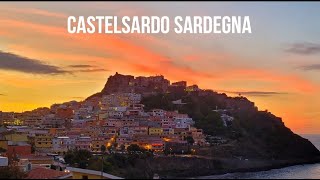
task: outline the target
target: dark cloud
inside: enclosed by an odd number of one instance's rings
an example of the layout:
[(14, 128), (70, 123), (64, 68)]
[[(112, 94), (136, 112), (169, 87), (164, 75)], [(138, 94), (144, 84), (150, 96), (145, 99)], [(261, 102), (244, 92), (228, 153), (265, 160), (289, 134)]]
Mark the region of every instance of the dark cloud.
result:
[(68, 73), (68, 71), (66, 71), (56, 66), (46, 64), (39, 60), (29, 58), (13, 54), (8, 52), (4, 52), (0, 50), (0, 70), (9, 70), (35, 74), (46, 74), (51, 75)]
[(262, 92), (256, 91), (253, 91), (249, 92), (240, 92), (238, 93), (242, 95), (255, 96), (269, 96), (280, 95), (287, 94), (289, 93), (277, 92)]
[(76, 65), (70, 65), (67, 67), (74, 68), (91, 68), (95, 67), (95, 66), (83, 64), (80, 64)]
[(78, 64), (74, 65), (70, 65), (67, 67), (72, 68), (76, 69), (77, 70), (72, 70), (72, 72), (104, 72), (109, 71), (109, 70), (101, 68), (98, 68), (98, 66), (83, 64)]
[(309, 65), (301, 66), (300, 69), (307, 71), (316, 70), (320, 70), (320, 64), (313, 64)]
[(289, 94), (285, 92), (274, 92), (270, 91), (272, 92), (264, 91), (248, 91), (244, 92), (228, 91), (220, 91), (226, 93), (238, 94), (246, 96), (271, 96), (280, 95)]
[(310, 55), (320, 53), (320, 44), (304, 42), (305, 43), (296, 43), (289, 45), (289, 47), (284, 51), (291, 53), (305, 55)]
[(110, 70), (104, 69), (84, 69), (75, 71), (73, 72), (105, 72)]
[(162, 62), (164, 66), (171, 66), (179, 69), (185, 72), (188, 72), (193, 74), (196, 75), (206, 78), (213, 78), (214, 76), (208, 73), (204, 72), (202, 72), (195, 70), (188, 65), (184, 64), (179, 64), (175, 62), (169, 57), (166, 57), (171, 60)]

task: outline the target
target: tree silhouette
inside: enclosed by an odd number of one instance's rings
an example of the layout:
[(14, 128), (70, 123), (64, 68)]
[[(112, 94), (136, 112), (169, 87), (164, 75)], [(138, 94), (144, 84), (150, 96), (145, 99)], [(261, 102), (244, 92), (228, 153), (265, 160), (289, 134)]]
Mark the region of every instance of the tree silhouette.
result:
[(192, 136), (189, 136), (184, 139), (188, 142), (189, 145), (193, 145), (195, 141), (194, 140)]
[(103, 145), (101, 147), (101, 152), (104, 153), (105, 153), (107, 148), (105, 147), (107, 146)]

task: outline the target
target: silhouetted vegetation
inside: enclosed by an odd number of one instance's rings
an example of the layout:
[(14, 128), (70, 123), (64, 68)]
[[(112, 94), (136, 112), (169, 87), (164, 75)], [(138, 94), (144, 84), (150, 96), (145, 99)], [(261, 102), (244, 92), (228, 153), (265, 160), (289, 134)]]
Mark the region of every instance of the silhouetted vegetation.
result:
[[(178, 94), (157, 94), (159, 95), (150, 96), (143, 99), (142, 103), (146, 106), (146, 110), (150, 110), (156, 108), (158, 108), (170, 111), (177, 110), (181, 113), (187, 114), (195, 120), (195, 127), (203, 129), (206, 134), (215, 135), (218, 133), (221, 134), (224, 130), (223, 123), (218, 113), (212, 111), (218, 107), (221, 108), (225, 108), (224, 104), (216, 100), (213, 96), (200, 96), (184, 94), (176, 95)], [(187, 103), (184, 105), (175, 105), (171, 102), (178, 99), (181, 99), (183, 103)]]
[[(104, 155), (103, 162), (103, 171), (117, 176), (128, 178), (144, 178), (146, 177), (144, 173), (145, 169), (141, 168), (136, 168), (137, 163), (153, 157), (152, 153), (142, 148), (137, 145), (130, 145), (128, 148), (129, 153), (125, 154), (111, 153), (113, 154)], [(67, 152), (65, 156), (65, 162), (71, 166), (85, 169), (89, 169), (99, 171), (101, 171), (102, 156), (93, 156), (89, 151), (83, 150), (73, 150)], [(139, 173), (132, 173), (134, 172), (141, 172)]]
[(3, 148), (0, 147), (0, 153), (5, 153), (7, 150)]
[(131, 144), (133, 145), (128, 146), (127, 150), (129, 153), (136, 152), (145, 152), (146, 150), (135, 144)]
[(17, 166), (10, 165), (12, 166), (4, 167), (0, 167), (0, 179), (23, 179), (27, 177), (27, 174), (21, 171), (19, 167)]
[[(295, 134), (285, 126), (281, 119), (266, 111), (258, 111), (254, 104), (244, 97), (228, 97), (224, 94), (212, 93), (204, 96), (200, 96), (196, 93), (169, 93), (167, 94), (160, 94), (153, 96), (146, 97), (141, 101), (145, 105), (147, 110), (155, 108), (159, 108), (170, 111), (177, 110), (181, 113), (185, 113), (192, 117), (195, 122), (195, 127), (203, 129), (204, 134), (222, 137), (229, 141), (237, 141), (233, 144), (234, 148), (228, 151), (219, 147), (215, 147), (215, 153), (222, 153), (226, 156), (240, 156), (264, 158), (278, 159), (303, 158), (313, 157), (319, 155), (319, 151), (307, 140)], [(228, 115), (235, 117), (233, 122), (226, 127), (224, 126), (219, 113), (212, 111), (216, 109), (228, 109)], [(175, 105), (171, 102), (180, 99), (185, 105)]]
[(85, 150), (81, 150), (73, 149), (75, 150), (70, 150), (66, 153), (64, 158), (66, 163), (72, 165), (70, 166), (75, 166), (81, 168), (86, 168), (88, 166), (89, 162), (89, 161), (92, 157), (92, 155), (90, 151)]
[(191, 145), (195, 142), (192, 136), (189, 136), (184, 139), (189, 143), (187, 144)]

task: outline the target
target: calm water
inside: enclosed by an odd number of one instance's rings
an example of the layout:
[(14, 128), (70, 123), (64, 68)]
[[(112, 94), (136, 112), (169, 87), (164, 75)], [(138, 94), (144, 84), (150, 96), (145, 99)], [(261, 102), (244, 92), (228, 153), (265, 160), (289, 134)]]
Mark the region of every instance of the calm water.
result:
[[(311, 165), (298, 165), (280, 169), (276, 169), (268, 171), (255, 172), (249, 173), (233, 173), (222, 175), (213, 176), (209, 176), (198, 178), (201, 179), (320, 179), (320, 164), (313, 164)], [(320, 135), (301, 135), (304, 137), (308, 139), (320, 150)]]

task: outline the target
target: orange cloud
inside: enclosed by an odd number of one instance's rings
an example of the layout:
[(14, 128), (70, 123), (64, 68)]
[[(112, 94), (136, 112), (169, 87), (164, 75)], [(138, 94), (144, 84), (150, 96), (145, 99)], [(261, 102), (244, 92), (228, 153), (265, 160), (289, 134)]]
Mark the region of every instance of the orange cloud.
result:
[(225, 72), (229, 75), (226, 77), (232, 78), (247, 79), (264, 81), (277, 83), (279, 89), (286, 89), (291, 88), (288, 90), (293, 90), (301, 92), (306, 92), (311, 93), (316, 91), (319, 90), (319, 85), (313, 83), (297, 75), (292, 74), (288, 74), (271, 70), (253, 69), (242, 69), (238, 70), (232, 70), (229, 72)]
[(0, 29), (0, 36), (6, 37), (10, 38), (8, 37), (13, 38), (15, 37), (15, 34), (9, 31), (4, 29)]
[(199, 61), (200, 57), (196, 55), (188, 55), (183, 58), (183, 59), (189, 62)]
[(48, 11), (40, 9), (32, 8), (18, 8), (7, 6), (2, 6), (0, 9), (3, 11), (9, 11), (11, 13), (20, 13), (30, 15), (37, 15), (50, 17), (61, 18), (66, 18), (67, 16), (67, 15), (63, 13), (53, 12)]
[[(91, 83), (95, 81), (93, 80), (81, 79), (77, 79), (76, 81), (73, 79), (68, 79), (61, 77), (63, 76), (48, 78), (50, 77), (34, 76), (28, 76), (26, 75), (24, 76), (20, 74), (15, 74), (11, 73), (11, 74), (6, 73), (2, 73), (0, 81), (2, 85), (9, 85), (13, 87), (37, 89), (37, 88), (46, 86), (46, 87), (50, 86), (54, 87), (55, 86), (61, 86), (66, 84), (70, 84)], [(50, 81), (50, 83), (47, 82)]]
[[(49, 35), (54, 35), (61, 36), (66, 38), (68, 37), (71, 41), (66, 42), (64, 39), (65, 44), (81, 45), (87, 47), (94, 47), (103, 51), (110, 51), (116, 54), (121, 54), (125, 60), (131, 62), (135, 62), (138, 60), (142, 60), (150, 65), (156, 64), (159, 67), (163, 67), (162, 65), (166, 66), (163, 68), (159, 68), (158, 72), (163, 72), (169, 69), (173, 73), (174, 71), (181, 72), (177, 74), (182, 74), (182, 77), (186, 77), (193, 72), (193, 76), (201, 75), (203, 73), (193, 71), (189, 68), (179, 68), (171, 63), (171, 60), (166, 57), (159, 54), (153, 52), (141, 46), (136, 45), (128, 41), (122, 39), (114, 35), (95, 34), (91, 35), (79, 34), (74, 35), (64, 32), (65, 29), (61, 28), (48, 26), (25, 22), (12, 20), (0, 20), (1, 23), (5, 23), (8, 25), (10, 25), (23, 28), (27, 27), (42, 33), (45, 33)], [(183, 72), (183, 69), (187, 72)]]
[[(207, 73), (195, 70), (191, 68), (176, 64), (169, 58), (164, 55), (156, 53), (145, 47), (135, 44), (116, 35), (94, 34), (68, 34), (64, 28), (38, 24), (28, 22), (5, 19), (0, 21), (0, 23), (30, 30), (34, 30), (40, 33), (52, 36), (56, 36), (60, 38), (63, 45), (68, 44), (72, 46), (97, 49), (103, 52), (104, 51), (111, 52), (119, 56), (119, 60), (123, 60), (128, 66), (132, 66), (136, 72), (147, 73), (154, 72), (152, 73), (163, 74), (173, 79), (185, 79), (194, 82), (201, 81), (205, 79), (209, 79), (212, 81), (239, 79), (248, 80), (256, 80), (277, 83), (278, 87), (276, 88), (294, 90), (305, 92), (314, 92), (319, 87), (297, 75), (289, 75), (285, 73), (281, 73), (270, 70), (240, 69), (224, 69), (218, 72)], [(73, 55), (60, 55), (73, 60)], [(112, 64), (117, 65), (118, 63), (116, 59), (113, 59)], [(200, 56), (194, 55), (191, 56), (197, 58)], [(212, 74), (217, 74), (220, 76), (212, 76)], [(97, 60), (101, 61), (105, 60), (102, 58)], [(225, 57), (223, 54), (221, 57)]]

